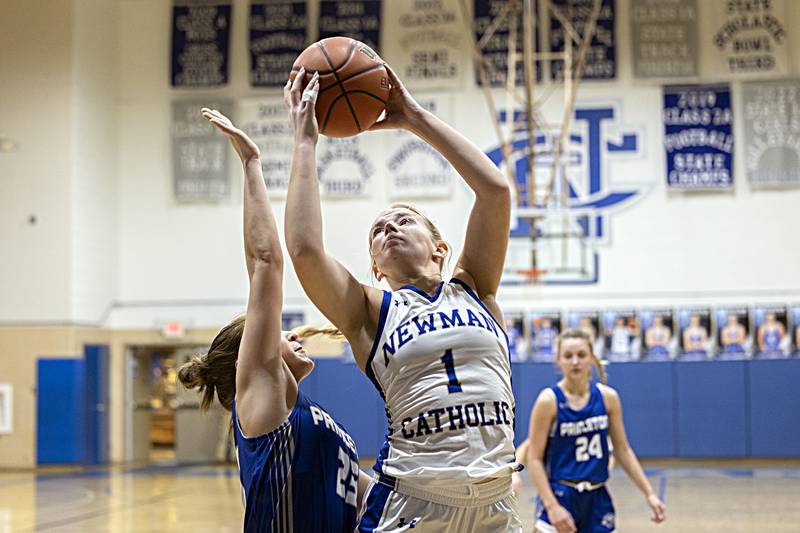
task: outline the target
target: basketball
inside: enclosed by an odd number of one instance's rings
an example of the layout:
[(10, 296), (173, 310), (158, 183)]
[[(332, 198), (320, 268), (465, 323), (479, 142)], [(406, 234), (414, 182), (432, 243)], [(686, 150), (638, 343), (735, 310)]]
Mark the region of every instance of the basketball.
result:
[(307, 83), (316, 71), (319, 75), (319, 94), (316, 102), (315, 111), (320, 133), (330, 137), (348, 137), (366, 130), (376, 122), (383, 111), (389, 94), (389, 79), (381, 58), (368, 46), (356, 40), (345, 37), (333, 37), (320, 40), (306, 48), (297, 58), (293, 65), (290, 77), (292, 81), (301, 67), (305, 67)]

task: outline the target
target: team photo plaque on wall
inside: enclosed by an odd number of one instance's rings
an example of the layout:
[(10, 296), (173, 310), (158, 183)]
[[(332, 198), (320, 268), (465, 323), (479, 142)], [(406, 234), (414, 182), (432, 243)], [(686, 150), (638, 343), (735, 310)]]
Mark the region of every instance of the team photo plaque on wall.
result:
[(223, 0), (174, 0), (172, 11), (171, 83), (173, 87), (183, 88), (220, 86), (228, 83), (228, 66), (231, 16), (231, 3)]

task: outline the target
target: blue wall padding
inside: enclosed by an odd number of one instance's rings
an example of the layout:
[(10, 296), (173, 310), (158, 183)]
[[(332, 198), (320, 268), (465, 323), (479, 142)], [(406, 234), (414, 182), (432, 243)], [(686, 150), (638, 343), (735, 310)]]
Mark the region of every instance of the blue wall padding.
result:
[(39, 359), (37, 363), (37, 464), (79, 464), (85, 460), (85, 429), (86, 423), (85, 394), (85, 368), (83, 359), (60, 358), (56, 359)]
[(607, 367), (609, 385), (616, 389), (622, 401), (623, 418), (629, 443), (638, 455), (662, 457), (677, 455), (677, 440), (675, 420), (674, 365), (661, 363), (641, 363), (617, 363)]
[[(610, 385), (618, 390), (622, 399), (624, 419), (629, 440), (637, 454), (644, 457), (716, 457), (775, 456), (800, 457), (800, 359), (759, 361), (661, 362), (616, 363), (607, 367)], [(301, 384), (301, 388), (330, 412), (352, 435), (362, 456), (374, 456), (382, 445), (386, 432), (386, 420), (382, 401), (374, 387), (354, 363), (339, 359), (316, 359), (316, 370)], [(516, 445), (527, 436), (530, 410), (541, 389), (555, 383), (559, 378), (555, 367), (548, 363), (513, 363), (512, 368), (512, 386), (516, 399)]]
[(676, 362), (676, 399), (678, 451), (679, 457), (736, 457), (749, 455), (748, 398), (747, 374), (748, 363), (740, 361), (714, 362)]
[(751, 362), (749, 375), (751, 440), (751, 452), (753, 456), (800, 456), (800, 366), (796, 360), (763, 360)]

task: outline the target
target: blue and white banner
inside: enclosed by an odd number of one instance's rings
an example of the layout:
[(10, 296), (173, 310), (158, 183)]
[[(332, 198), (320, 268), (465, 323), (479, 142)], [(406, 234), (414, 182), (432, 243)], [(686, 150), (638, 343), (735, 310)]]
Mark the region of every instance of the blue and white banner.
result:
[(733, 139), (731, 97), (730, 86), (726, 85), (693, 85), (664, 87), (664, 105), (663, 118), (665, 126), (665, 143), (667, 170), (667, 187), (671, 189), (724, 189), (733, 187)]
[(239, 127), (260, 147), (262, 171), (269, 194), (271, 198), (281, 198), (287, 195), (294, 144), (292, 128), (288, 120), (284, 102), (282, 96), (267, 97), (242, 100), (239, 104)]
[[(595, 79), (606, 80), (616, 78), (616, 39), (615, 22), (616, 0), (602, 0), (600, 11), (596, 24), (595, 31), (587, 51), (586, 61), (582, 79), (587, 80)], [(566, 19), (570, 21), (574, 29), (580, 36), (584, 36), (587, 23), (592, 13), (594, 0), (550, 0), (551, 7), (560, 11)], [(550, 12), (549, 17), (550, 38), (550, 51), (555, 52), (564, 52), (566, 41), (570, 37), (566, 32), (563, 25), (554, 14)], [(564, 78), (564, 60), (552, 60), (551, 65), (551, 78), (557, 80)], [(573, 73), (578, 61), (578, 45), (573, 42)]]
[(753, 187), (763, 187), (786, 188), (800, 186), (800, 79), (763, 82), (751, 82), (742, 84), (742, 102), (744, 126), (745, 162), (748, 179)]
[(423, 89), (459, 89), (463, 87), (467, 60), (472, 57), (469, 36), (465, 34), (463, 16), (459, 0), (437, 0), (433, 2), (425, 0), (393, 0), (386, 5), (384, 30), (385, 44), (382, 56), (398, 74), (406, 86), (413, 91)]
[(171, 83), (173, 87), (187, 88), (198, 87), (213, 87), (228, 84), (228, 64), (231, 17), (231, 3), (223, 0), (174, 0), (172, 14)]
[[(452, 195), (453, 185), (456, 178), (455, 171), (443, 156), (427, 143), (411, 133), (403, 130), (391, 131), (387, 138), (386, 151), (386, 170), (389, 177), (389, 196), (394, 200), (448, 198)], [(423, 96), (417, 98), (419, 104), (446, 122), (451, 123), (452, 96), (447, 95)]]
[(372, 196), (376, 173), (379, 169), (379, 162), (385, 155), (381, 139), (373, 135), (361, 134), (352, 137), (336, 138), (320, 136), (317, 154), (318, 175), (322, 189), (322, 195), (329, 198), (340, 198), (367, 197)]
[(337, 36), (346, 36), (357, 40), (367, 45), (380, 55), (380, 33), (382, 0), (322, 0), (320, 5), (319, 28), (319, 39)]
[[(489, 86), (494, 87), (505, 86), (507, 82), (510, 25), (509, 20), (513, 19), (518, 22), (516, 44), (517, 60), (515, 72), (515, 86), (521, 86), (525, 85), (524, 62), (524, 29), (522, 25), (523, 17), (522, 3), (511, 4), (508, 0), (474, 0), (474, 25), (475, 39), (480, 46), (486, 75)], [(534, 52), (540, 51), (538, 24), (535, 22), (534, 35)], [(541, 62), (537, 60), (535, 75), (537, 81), (541, 81)], [(476, 64), (475, 71), (476, 83), (481, 86), (482, 82), (479, 68)], [(538, 2), (533, 2), (534, 10), (534, 21), (538, 20)], [(487, 36), (489, 28), (494, 28), (493, 34)], [(498, 23), (497, 17), (502, 17)], [(516, 4), (516, 11), (512, 8)]]
[(724, 79), (737, 78), (758, 78), (771, 77), (788, 73), (790, 68), (789, 57), (789, 43), (785, 0), (704, 0), (704, 4), (711, 7), (713, 24), (716, 31), (708, 34), (705, 38), (710, 48), (707, 52), (707, 56), (713, 59), (713, 74)]
[(308, 42), (308, 17), (306, 0), (253, 0), (250, 6), (249, 26), (250, 82), (252, 87), (282, 87), (287, 80), (293, 64), (298, 55), (304, 50)]
[(200, 109), (204, 106), (219, 110), (224, 114), (230, 116), (232, 106), (230, 101), (206, 99), (202, 101), (177, 101), (172, 103), (172, 147), (174, 194), (178, 201), (214, 201), (228, 198), (230, 191), (230, 182), (228, 170), (228, 161), (232, 151), (228, 139), (222, 135), (200, 115)]

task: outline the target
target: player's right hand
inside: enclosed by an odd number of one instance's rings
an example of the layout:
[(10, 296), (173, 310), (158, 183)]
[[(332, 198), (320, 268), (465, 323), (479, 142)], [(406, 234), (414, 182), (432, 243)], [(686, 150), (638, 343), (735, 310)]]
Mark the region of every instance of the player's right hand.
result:
[(557, 505), (547, 511), (550, 522), (555, 528), (558, 533), (576, 533), (577, 529), (573, 519), (569, 512), (561, 505)]
[(319, 131), (315, 113), (315, 105), (319, 87), (318, 75), (316, 72), (307, 86), (303, 89), (303, 82), (306, 72), (302, 66), (293, 80), (289, 79), (284, 87), (284, 101), (294, 133), (295, 141), (309, 140), (316, 144), (319, 135)]

